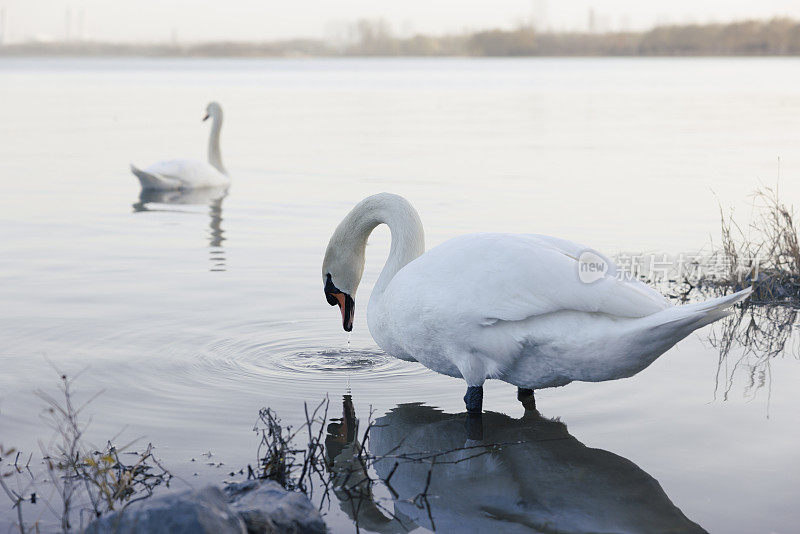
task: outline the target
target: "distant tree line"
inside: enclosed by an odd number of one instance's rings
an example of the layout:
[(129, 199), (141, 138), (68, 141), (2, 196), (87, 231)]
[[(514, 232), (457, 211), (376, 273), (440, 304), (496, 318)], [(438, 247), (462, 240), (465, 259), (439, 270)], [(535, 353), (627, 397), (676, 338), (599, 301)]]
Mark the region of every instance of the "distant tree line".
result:
[(361, 20), (352, 24), (343, 43), (334, 43), (313, 39), (300, 39), (266, 42), (216, 42), (192, 44), (116, 44), (97, 42), (32, 42), (0, 46), (0, 55), (140, 56), (203, 57), (380, 56), (471, 56), (498, 57), (521, 56), (785, 56), (800, 55), (800, 22), (785, 18), (778, 18), (766, 21), (753, 20), (723, 24), (699, 24), (659, 26), (644, 32), (610, 32), (602, 33), (537, 31), (527, 25), (511, 30), (499, 29), (440, 36), (420, 35), (401, 37), (395, 36), (384, 20)]

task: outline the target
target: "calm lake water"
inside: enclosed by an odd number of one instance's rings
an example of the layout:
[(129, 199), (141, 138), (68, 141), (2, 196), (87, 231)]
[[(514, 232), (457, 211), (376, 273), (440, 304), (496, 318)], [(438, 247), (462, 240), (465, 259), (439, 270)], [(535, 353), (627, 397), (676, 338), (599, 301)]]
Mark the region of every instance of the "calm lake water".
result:
[[(759, 184), (778, 185), (788, 204), (800, 195), (800, 65), (799, 59), (265, 60), (2, 60), (0, 64), (0, 179), (4, 252), (0, 265), (0, 444), (36, 451), (51, 440), (35, 390), (57, 392), (58, 368), (75, 375), (79, 400), (105, 390), (85, 411), (93, 419), (87, 437), (100, 444), (121, 432), (118, 442), (143, 437), (180, 479), (175, 488), (221, 482), (255, 459), (258, 441), (252, 429), (260, 407), (270, 406), (291, 425), (303, 420), (303, 403), (331, 399), (331, 416), (339, 416), (344, 394), (350, 395), (363, 431), (371, 409), (384, 424), (372, 446), (385, 450), (401, 435), (422, 451), (464, 446), (464, 425), (447, 414), (462, 414), (465, 383), (386, 356), (377, 349), (365, 326), (366, 299), (389, 249), (388, 229), (373, 233), (352, 339), (342, 332), (338, 312), (325, 303), (319, 271), (327, 240), (341, 218), (361, 197), (384, 190), (404, 195), (416, 206), (425, 225), (428, 248), (465, 231), (540, 232), (572, 239), (606, 251), (687, 252), (706, 251), (719, 234), (719, 203), (732, 207), (745, 223), (751, 212), (748, 196)], [(430, 516), (442, 532), (529, 531), (555, 527), (568, 531), (682, 532), (789, 533), (800, 523), (800, 368), (794, 335), (780, 354), (765, 363), (736, 345), (724, 360), (708, 338), (722, 333), (708, 326), (683, 341), (634, 378), (598, 384), (577, 383), (537, 393), (538, 408), (547, 420), (526, 421), (511, 385), (489, 382), (484, 402), (487, 436), (497, 441), (556, 435), (552, 444), (523, 446), (454, 465), (433, 478)], [(173, 157), (205, 157), (208, 124), (200, 123), (207, 101), (223, 104), (222, 155), (234, 181), (226, 198), (140, 199), (138, 183), (127, 168)], [(428, 513), (405, 501), (393, 504), (385, 490), (381, 501), (421, 532), (431, 527)], [(412, 467), (393, 478), (401, 498), (413, 497), (424, 484), (424, 474)], [(335, 501), (323, 510), (333, 532), (353, 532), (352, 520)], [(360, 520), (367, 530), (395, 532), (375, 517)], [(0, 526), (14, 521), (4, 496), (0, 501)], [(519, 501), (531, 505), (520, 516)]]

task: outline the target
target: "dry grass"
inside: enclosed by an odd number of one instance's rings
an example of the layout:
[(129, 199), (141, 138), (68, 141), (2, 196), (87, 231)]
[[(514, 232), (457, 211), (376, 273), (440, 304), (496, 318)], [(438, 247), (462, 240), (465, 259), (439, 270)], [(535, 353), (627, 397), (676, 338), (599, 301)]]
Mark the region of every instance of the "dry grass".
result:
[[(42, 514), (26, 526), (23, 505), (27, 503), (33, 505), (40, 501), (58, 522), (60, 532), (67, 533), (82, 529), (86, 523), (108, 512), (121, 509), (134, 502), (151, 496), (159, 485), (169, 486), (172, 476), (153, 455), (153, 447), (149, 444), (143, 452), (129, 451), (132, 443), (119, 448), (108, 441), (104, 447), (95, 447), (85, 441), (84, 434), (90, 422), (82, 417), (83, 411), (100, 393), (79, 404), (75, 402), (73, 387), (74, 379), (60, 372), (59, 395), (55, 397), (40, 390), (37, 394), (46, 404), (45, 417), (53, 432), (53, 438), (49, 444), (40, 444), (45, 472), (44, 476), (36, 476), (29, 467), (33, 454), (29, 454), (26, 466), (19, 465), (20, 454), (14, 449), (0, 449), (0, 485), (17, 511), (17, 522), (14, 526), (22, 534), (41, 531)], [(14, 465), (5, 460), (14, 454)], [(13, 477), (17, 478), (14, 484), (7, 483)]]
[(713, 254), (728, 266), (727, 275), (715, 278), (708, 277), (693, 281), (685, 281), (684, 287), (714, 296), (753, 285), (753, 294), (731, 316), (713, 326), (709, 335), (709, 343), (720, 351), (716, 378), (715, 396), (727, 400), (732, 392), (735, 384), (743, 384), (745, 397), (754, 397), (759, 390), (766, 388), (768, 397), (771, 383), (771, 362), (774, 358), (788, 354), (796, 358), (800, 356), (794, 329), (800, 308), (800, 244), (793, 206), (784, 204), (775, 188), (762, 188), (753, 194), (754, 217), (750, 224), (744, 228), (737, 223), (731, 214), (725, 215), (721, 207), (721, 242)]
[(711, 287), (739, 289), (753, 284), (754, 291), (749, 301), (754, 304), (780, 304), (800, 306), (800, 246), (793, 207), (782, 202), (776, 189), (764, 188), (753, 194), (756, 217), (746, 229), (742, 229), (730, 214), (726, 216), (721, 207), (721, 243), (714, 255), (728, 266), (727, 276), (714, 279), (704, 278), (696, 282), (698, 287)]
[[(297, 490), (310, 495), (313, 490), (311, 478), (315, 474), (324, 479), (324, 471), (325, 467), (323, 437), (329, 403), (327, 399), (320, 402), (310, 414), (306, 404), (305, 409), (306, 421), (296, 429), (283, 425), (273, 410), (267, 407), (261, 409), (254, 430), (260, 438), (257, 454), (258, 461), (256, 470), (248, 464), (248, 478), (274, 480), (288, 490)], [(307, 441), (305, 447), (295, 444), (301, 433), (305, 434)]]

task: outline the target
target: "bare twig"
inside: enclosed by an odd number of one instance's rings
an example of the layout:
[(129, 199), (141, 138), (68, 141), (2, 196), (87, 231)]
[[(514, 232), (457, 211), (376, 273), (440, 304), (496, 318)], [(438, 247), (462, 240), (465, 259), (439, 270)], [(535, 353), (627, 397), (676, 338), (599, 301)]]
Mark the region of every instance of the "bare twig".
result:
[[(90, 420), (81, 420), (80, 414), (101, 392), (91, 395), (84, 403), (76, 403), (73, 388), (74, 379), (59, 371), (61, 399), (40, 390), (35, 394), (46, 403), (45, 418), (54, 432), (54, 439), (47, 445), (40, 443), (43, 461), (47, 474), (46, 480), (57, 494), (60, 502), (57, 506), (51, 503), (49, 498), (41, 498), (47, 509), (58, 519), (61, 531), (67, 533), (76, 530), (72, 517), (77, 512), (82, 527), (84, 515), (95, 517), (150, 496), (156, 487), (162, 484), (168, 486), (172, 476), (153, 455), (153, 446), (149, 444), (144, 452), (132, 454), (132, 463), (124, 462), (119, 455), (133, 444), (117, 447), (110, 441), (102, 448), (92, 447), (84, 441), (84, 434)], [(27, 499), (22, 496), (29, 492), (14, 491), (7, 484), (0, 469), (0, 482), (7, 496), (12, 499), (17, 509), (20, 532), (25, 533), (21, 504), (27, 500), (34, 504), (39, 497), (34, 490)], [(28, 470), (31, 488), (40, 483), (28, 469), (32, 456), (32, 452), (24, 468), (20, 463), (20, 455), (17, 451), (12, 467), (18, 472)], [(0, 457), (4, 457), (11, 453), (0, 448)], [(30, 528), (39, 530), (38, 521)]]

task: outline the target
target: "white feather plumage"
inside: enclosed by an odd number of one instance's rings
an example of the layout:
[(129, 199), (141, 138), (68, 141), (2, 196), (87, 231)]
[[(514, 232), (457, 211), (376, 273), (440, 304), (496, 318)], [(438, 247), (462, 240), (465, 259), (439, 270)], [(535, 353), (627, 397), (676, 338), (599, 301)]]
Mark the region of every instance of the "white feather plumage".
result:
[[(579, 256), (590, 248), (568, 241), (542, 235), (485, 233), (462, 235), (424, 252), (422, 227), (414, 208), (402, 197), (384, 193), (366, 198), (351, 211), (332, 236), (323, 266), (323, 279), (330, 272), (334, 285), (354, 296), (361, 274), (366, 237), (379, 223), (388, 223), (393, 236), (389, 257), (370, 298), (367, 314), (370, 333), (381, 348), (394, 357), (416, 361), (439, 373), (464, 378), (469, 386), (480, 386), (488, 378), (497, 378), (523, 388), (537, 389), (564, 385), (572, 381), (601, 381), (633, 376), (694, 330), (729, 314), (725, 309), (748, 296), (750, 289), (697, 304), (674, 306), (653, 289), (636, 280), (617, 276), (617, 269), (611, 260), (592, 250), (609, 264), (607, 273), (595, 283), (583, 283), (578, 276)], [(360, 267), (348, 268), (357, 260)]]
[(211, 102), (207, 108), (207, 116), (213, 120), (209, 138), (208, 155), (208, 163), (191, 159), (175, 159), (158, 162), (149, 166), (144, 169), (140, 169), (133, 165), (130, 166), (132, 172), (139, 180), (143, 189), (150, 190), (185, 190), (198, 188), (219, 187), (224, 187), (230, 184), (230, 180), (222, 163), (219, 140), (223, 117), (222, 108), (217, 102)]

